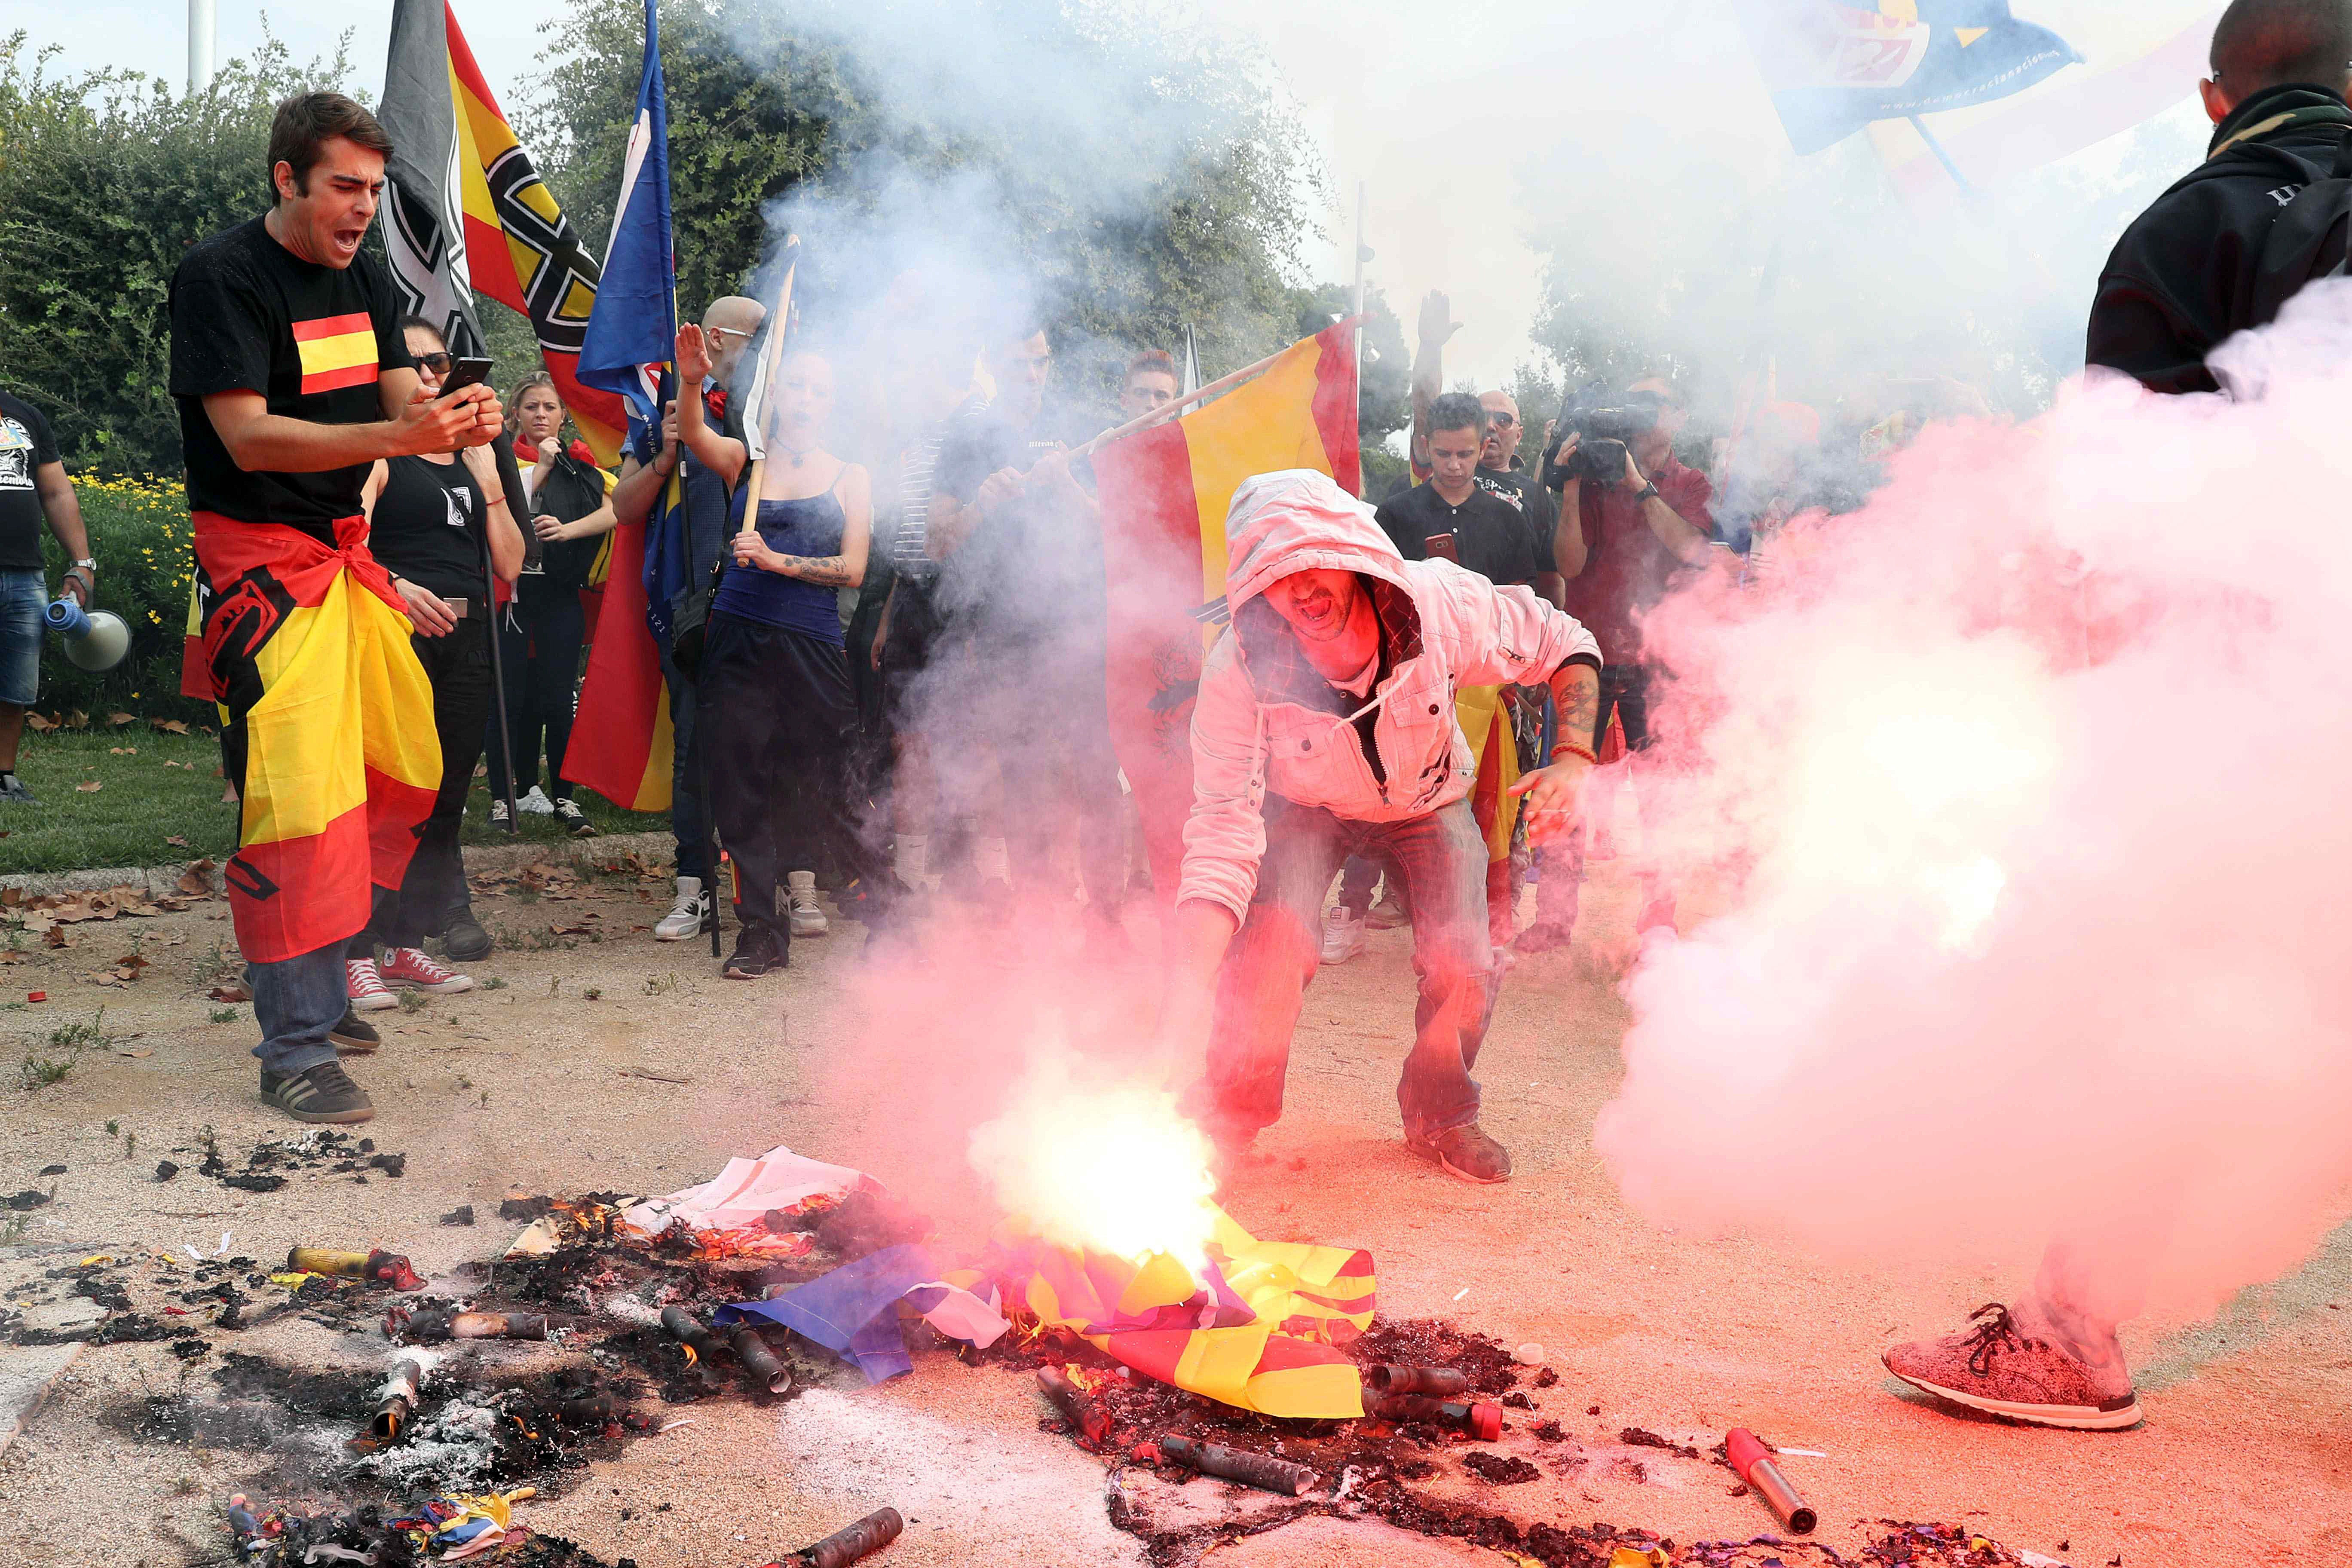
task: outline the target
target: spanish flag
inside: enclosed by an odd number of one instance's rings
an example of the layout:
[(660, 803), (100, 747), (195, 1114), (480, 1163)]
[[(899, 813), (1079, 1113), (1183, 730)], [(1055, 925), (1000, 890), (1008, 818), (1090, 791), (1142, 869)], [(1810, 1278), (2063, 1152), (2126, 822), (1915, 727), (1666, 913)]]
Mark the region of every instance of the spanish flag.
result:
[(193, 515), (205, 694), (222, 706), (225, 768), (241, 796), (239, 849), (224, 868), (238, 947), (247, 961), (269, 963), (302, 955), (355, 936), (370, 920), (373, 888), (398, 889), (435, 800), (442, 770), (430, 683), (410, 645), (411, 626), (386, 572), (366, 551), (362, 519), (339, 521), (334, 548), (292, 527), (243, 522), (200, 510)]
[(1044, 1324), (1069, 1329), (1126, 1365), (1168, 1384), (1240, 1408), (1290, 1418), (1355, 1418), (1363, 1415), (1360, 1371), (1340, 1349), (1370, 1328), (1378, 1300), (1371, 1256), (1358, 1248), (1258, 1241), (1219, 1209), (1201, 1274), (1164, 1253), (1137, 1262), (1104, 1254), (1037, 1246), (1024, 1283), (1013, 1269), (1013, 1292)]
[(377, 380), (379, 352), (373, 321), (366, 311), (293, 322), (292, 331), (301, 374), (299, 388), (300, 395), (310, 395)]
[(1102, 514), (1111, 637), (1108, 670), (1110, 736), (1137, 800), (1157, 887), (1171, 891), (1180, 882), (1182, 829), (1192, 802), (1190, 722), (1205, 647), (1222, 611), (1226, 570), (1224, 521), (1233, 492), (1245, 477), (1271, 470), (1303, 468), (1325, 472), (1351, 493), (1360, 488), (1355, 342), (1360, 319), (1350, 318), (1285, 350), (1258, 376), (1171, 422), (1144, 429), (1102, 447), (1092, 456)]

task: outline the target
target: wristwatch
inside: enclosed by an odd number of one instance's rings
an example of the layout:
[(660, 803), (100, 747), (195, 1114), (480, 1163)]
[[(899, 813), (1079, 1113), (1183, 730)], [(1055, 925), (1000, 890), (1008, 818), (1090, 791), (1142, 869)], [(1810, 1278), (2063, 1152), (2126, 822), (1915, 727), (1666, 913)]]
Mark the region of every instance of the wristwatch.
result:
[(88, 570), (94, 577), (97, 563), (94, 558), (84, 558), (75, 560), (69, 563), (69, 570), (74, 569)]
[(1637, 506), (1647, 500), (1658, 497), (1660, 492), (1654, 482), (1645, 482), (1644, 487), (1632, 498)]

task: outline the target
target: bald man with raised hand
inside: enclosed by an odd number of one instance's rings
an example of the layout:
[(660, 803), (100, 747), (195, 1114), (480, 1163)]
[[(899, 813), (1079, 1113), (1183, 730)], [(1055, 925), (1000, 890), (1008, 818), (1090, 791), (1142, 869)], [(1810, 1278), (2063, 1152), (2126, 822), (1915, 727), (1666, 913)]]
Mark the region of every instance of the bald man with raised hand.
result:
[[(710, 363), (689, 430), (674, 401), (660, 430), (635, 432), (635, 444), (625, 457), (612, 500), (621, 523), (645, 522), (657, 504), (672, 473), (682, 468), (689, 593), (707, 588), (727, 541), (730, 490), (743, 463), (743, 447), (730, 434), (730, 397), (750, 343), (765, 319), (766, 307), (743, 296), (724, 296), (711, 302), (701, 319), (701, 337)], [(659, 647), (673, 725), (673, 830), (677, 863), (674, 907), (653, 928), (656, 941), (685, 941), (701, 932), (714, 910), (706, 805), (691, 760), (696, 728), (695, 683), (676, 667), (667, 637)]]
[[(2257, 298), (2256, 285), (2270, 229), (2301, 190), (2329, 177), (2352, 127), (2352, 0), (2235, 0), (2217, 23), (2209, 56), (2212, 73), (2198, 86), (2215, 129), (2205, 162), (2169, 188), (2125, 232), (2103, 271), (2088, 326), (2085, 361), (2132, 375), (2154, 391), (2170, 394), (2221, 390), (2205, 359), (2233, 332), (2266, 323), (2273, 307)], [(2341, 230), (2318, 259), (2321, 271), (2343, 259)]]

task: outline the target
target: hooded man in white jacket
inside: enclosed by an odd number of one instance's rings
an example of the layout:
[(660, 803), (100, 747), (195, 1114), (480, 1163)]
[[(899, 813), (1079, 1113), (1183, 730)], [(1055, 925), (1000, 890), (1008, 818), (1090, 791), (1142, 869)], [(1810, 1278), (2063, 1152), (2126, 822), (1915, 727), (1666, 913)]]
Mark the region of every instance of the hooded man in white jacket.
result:
[[(1486, 907), (1486, 847), (1467, 804), (1475, 766), (1454, 717), (1458, 686), (1549, 682), (1566, 737), (1589, 735), (1597, 702), (1601, 653), (1585, 628), (1523, 587), (1501, 587), (1444, 559), (1405, 563), (1362, 503), (1312, 469), (1252, 477), (1236, 490), (1227, 518), (1229, 628), (1207, 655), (1192, 726), (1196, 788), (1169, 946), (1172, 972), (1163, 1011), (1163, 1043), (1175, 1051), (1206, 1049), (1207, 1075), (1190, 1098), (1192, 1110), (1223, 1150), (1234, 1153), (1279, 1117), (1289, 1045), (1306, 986), (1318, 968), (1319, 913), (1332, 878), (1348, 855), (1387, 851), (1408, 883), (1419, 984), (1415, 1040), (1397, 1090), (1408, 1147), (1466, 1181), (1498, 1183), (1510, 1175), (1509, 1153), (1477, 1126), (1479, 1088), (1469, 1076), (1490, 1016), (1497, 977)], [(1592, 752), (1572, 738), (1517, 784), (1538, 843), (1570, 826)]]

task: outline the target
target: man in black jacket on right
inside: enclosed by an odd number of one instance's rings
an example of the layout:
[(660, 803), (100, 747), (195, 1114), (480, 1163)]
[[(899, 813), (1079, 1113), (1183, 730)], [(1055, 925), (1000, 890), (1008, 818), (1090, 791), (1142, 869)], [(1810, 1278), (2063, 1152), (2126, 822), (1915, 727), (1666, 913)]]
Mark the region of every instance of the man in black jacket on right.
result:
[[(2327, 175), (2352, 125), (2352, 0), (2234, 0), (2217, 25), (2201, 95), (2217, 129), (2205, 164), (2168, 190), (2125, 232), (2103, 274), (2088, 328), (2087, 361), (2130, 374), (2154, 391), (2170, 394), (2221, 391), (2204, 361), (2232, 332), (2261, 324), (2253, 288), (2271, 223), (2300, 188)], [(1966, 1329), (1942, 1337), (1891, 1346), (1882, 1358), (1895, 1376), (1948, 1403), (2021, 1422), (2071, 1429), (2116, 1429), (2137, 1424), (2142, 1412), (2116, 1331), (2143, 1307), (2147, 1215), (2120, 1216), (2059, 1229), (2025, 1298), (1979, 1308)]]
[(2218, 22), (2210, 49), (2212, 76), (2198, 87), (2216, 128), (2205, 163), (2174, 184), (2124, 233), (2102, 274), (2087, 330), (2086, 362), (2125, 372), (2158, 393), (2214, 392), (2220, 387), (2205, 363), (2208, 353), (2235, 331), (2262, 325), (2252, 297), (2264, 239), (2279, 211), (2306, 184), (2326, 177), (2352, 122), (2346, 94), (2352, 86), (2352, 0), (2235, 0)]

